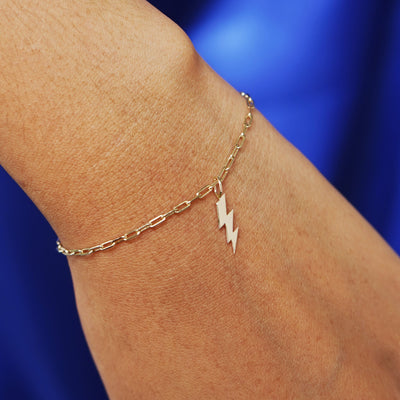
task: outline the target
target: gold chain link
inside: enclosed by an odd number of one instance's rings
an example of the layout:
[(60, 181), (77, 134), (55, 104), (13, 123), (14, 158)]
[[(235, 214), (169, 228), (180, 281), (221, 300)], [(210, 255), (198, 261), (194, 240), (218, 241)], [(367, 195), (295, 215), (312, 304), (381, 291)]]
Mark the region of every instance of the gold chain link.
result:
[(242, 130), (232, 150), (227, 158), (225, 163), (217, 177), (209, 184), (201, 188), (191, 200), (186, 200), (173, 207), (170, 211), (159, 215), (140, 227), (114, 239), (109, 240), (96, 246), (79, 249), (66, 249), (57, 239), (57, 251), (67, 256), (82, 256), (89, 255), (95, 252), (107, 250), (122, 242), (126, 242), (138, 237), (141, 233), (148, 229), (157, 227), (173, 215), (181, 213), (189, 209), (193, 202), (197, 200), (202, 199), (212, 192), (217, 184), (225, 179), (246, 139), (246, 133), (251, 126), (253, 121), (253, 116), (252, 111), (254, 107), (254, 102), (248, 94), (242, 92), (241, 94), (246, 100), (248, 111), (243, 123)]

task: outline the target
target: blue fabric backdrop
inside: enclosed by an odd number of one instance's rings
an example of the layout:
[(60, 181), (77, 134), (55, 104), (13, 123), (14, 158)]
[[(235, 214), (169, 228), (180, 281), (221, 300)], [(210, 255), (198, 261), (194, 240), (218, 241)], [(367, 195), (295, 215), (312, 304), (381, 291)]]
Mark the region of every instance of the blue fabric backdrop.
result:
[[(214, 69), (239, 90), (246, 90), (253, 96), (258, 107), (282, 133), (313, 161), (322, 172), (356, 207), (399, 253), (400, 250), (400, 2), (387, 0), (307, 0), (303, 1), (287, 0), (276, 1), (256, 0), (216, 0), (212, 1), (152, 1), (155, 5), (185, 28), (200, 53)], [(0, 168), (0, 240), (1, 262), (0, 297), (0, 400), (107, 399), (85, 343), (75, 308), (71, 282), (65, 258), (55, 252), (55, 235), (40, 213), (13, 181)]]

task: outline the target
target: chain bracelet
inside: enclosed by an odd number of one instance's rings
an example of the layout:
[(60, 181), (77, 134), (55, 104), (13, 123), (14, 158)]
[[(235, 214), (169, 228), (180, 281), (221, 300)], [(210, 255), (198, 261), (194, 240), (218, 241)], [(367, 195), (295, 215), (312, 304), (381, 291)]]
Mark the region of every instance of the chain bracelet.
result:
[(243, 123), (242, 130), (237, 140), (224, 165), (217, 176), (211, 183), (204, 186), (200, 189), (192, 199), (183, 201), (175, 206), (167, 212), (159, 215), (149, 221), (145, 224), (118, 237), (94, 246), (80, 249), (68, 249), (63, 246), (59, 240), (57, 240), (57, 251), (67, 256), (84, 256), (89, 255), (95, 252), (102, 251), (112, 248), (120, 243), (129, 241), (138, 237), (142, 232), (160, 225), (173, 215), (179, 214), (189, 209), (193, 202), (205, 197), (213, 191), (218, 183), (222, 183), (226, 177), (246, 139), (246, 133), (251, 126), (253, 121), (253, 116), (252, 111), (254, 108), (254, 102), (248, 94), (242, 92), (241, 94), (246, 100), (248, 111)]

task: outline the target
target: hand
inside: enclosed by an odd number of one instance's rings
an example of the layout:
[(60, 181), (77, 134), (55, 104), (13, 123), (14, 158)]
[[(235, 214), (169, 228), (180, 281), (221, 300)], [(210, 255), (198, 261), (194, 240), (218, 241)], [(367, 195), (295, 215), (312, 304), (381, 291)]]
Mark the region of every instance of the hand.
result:
[[(399, 397), (400, 299), (399, 259), (375, 232), (293, 147), (289, 145), (257, 111), (252, 129), (224, 185), (229, 209), (235, 209), (234, 222), (241, 229), (236, 255), (225, 243), (225, 232), (218, 230), (215, 208), (216, 199), (210, 196), (153, 232), (147, 232), (133, 242), (86, 258), (69, 258), (80, 316), (91, 351), (111, 398), (182, 399), (238, 398), (261, 399), (393, 399)], [(67, 247), (85, 247), (102, 242), (137, 226), (194, 194), (218, 173), (240, 130), (246, 108), (242, 98), (201, 60), (182, 31), (145, 2), (69, 2), (67, 9), (62, 2), (5, 1), (7, 13), (0, 16), (1, 53), (0, 66), (3, 76), (0, 162), (36, 203)]]

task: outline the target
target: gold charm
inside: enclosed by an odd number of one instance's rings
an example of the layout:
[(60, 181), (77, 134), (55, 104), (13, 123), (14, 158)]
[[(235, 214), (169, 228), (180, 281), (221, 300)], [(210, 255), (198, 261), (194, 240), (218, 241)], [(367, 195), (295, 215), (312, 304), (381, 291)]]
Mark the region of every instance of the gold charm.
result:
[(219, 199), (216, 204), (219, 223), (219, 229), (225, 225), (226, 231), (226, 235), (227, 243), (232, 242), (233, 252), (235, 253), (237, 241), (238, 233), (238, 226), (233, 232), (233, 209), (227, 215), (226, 208), (226, 197), (222, 190), (222, 183), (218, 178), (219, 189), (220, 187), (220, 191), (218, 194), (216, 190), (216, 185), (214, 188), (215, 193)]

